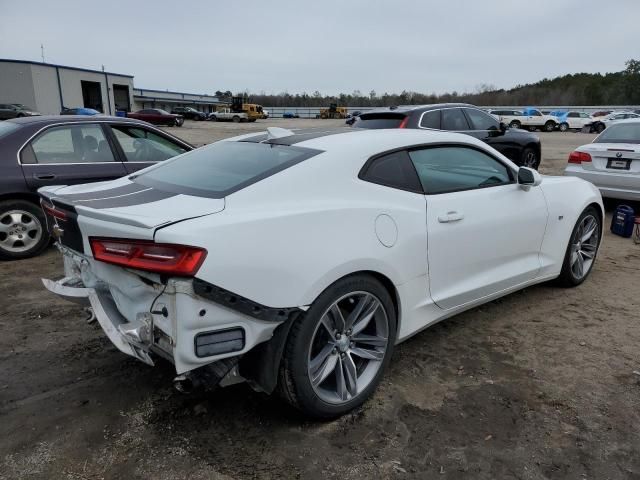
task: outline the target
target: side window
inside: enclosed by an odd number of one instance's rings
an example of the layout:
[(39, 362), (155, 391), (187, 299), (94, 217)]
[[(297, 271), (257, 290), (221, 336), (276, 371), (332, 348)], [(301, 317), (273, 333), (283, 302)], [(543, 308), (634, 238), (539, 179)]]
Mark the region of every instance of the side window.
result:
[(420, 123), (420, 127), (424, 128), (435, 129), (440, 129), (440, 110), (431, 110), (433, 111), (428, 111), (423, 114)]
[(80, 163), (111, 162), (115, 161), (109, 144), (100, 125), (85, 125), (81, 126), (71, 126), (55, 127), (47, 130), (31, 142), (28, 148), (24, 149), (22, 155), (23, 163), (53, 164), (58, 163)]
[(419, 179), (406, 151), (400, 151), (381, 156), (374, 159), (367, 163), (359, 176), (363, 180), (378, 184), (400, 189), (418, 192), (422, 191)]
[(530, 115), (533, 116), (542, 116), (541, 112), (537, 111), (538, 110), (534, 110), (530, 112)]
[(460, 131), (469, 130), (469, 126), (467, 121), (462, 111), (463, 110), (459, 108), (443, 109), (442, 111), (441, 124), (442, 124), (441, 129), (443, 130), (456, 131)]
[(186, 152), (186, 148), (166, 138), (147, 130), (139, 128), (135, 128), (124, 126), (112, 125), (111, 129), (124, 153), (128, 162), (156, 162), (168, 159)]
[(470, 108), (463, 109), (464, 110), (469, 120), (472, 130), (498, 130), (499, 126), (498, 122), (491, 116), (479, 110)]
[(576, 112), (569, 112), (567, 115), (568, 118), (579, 118), (580, 115)]
[(415, 167), (424, 190), (428, 194), (436, 194), (502, 185), (512, 183), (514, 179), (509, 169), (500, 162), (487, 154), (475, 149), (462, 146), (453, 146), (449, 147), (437, 147), (410, 151), (409, 155)]

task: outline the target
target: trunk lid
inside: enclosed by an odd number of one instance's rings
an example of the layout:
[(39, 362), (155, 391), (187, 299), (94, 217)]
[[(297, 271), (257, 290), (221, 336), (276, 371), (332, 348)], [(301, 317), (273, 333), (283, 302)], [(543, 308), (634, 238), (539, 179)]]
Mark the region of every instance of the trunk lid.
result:
[(640, 174), (640, 148), (638, 144), (615, 143), (601, 143), (599, 144), (590, 144), (585, 151), (591, 155), (592, 162), (582, 163), (582, 167), (587, 170), (590, 170), (623, 174)]
[(86, 251), (84, 239), (89, 236), (99, 236), (152, 239), (157, 228), (171, 224), (223, 211), (225, 204), (224, 198), (216, 199), (167, 192), (121, 179), (113, 182), (65, 187), (49, 187), (39, 190), (47, 220), (47, 227), (52, 236), (68, 247), (81, 252)]

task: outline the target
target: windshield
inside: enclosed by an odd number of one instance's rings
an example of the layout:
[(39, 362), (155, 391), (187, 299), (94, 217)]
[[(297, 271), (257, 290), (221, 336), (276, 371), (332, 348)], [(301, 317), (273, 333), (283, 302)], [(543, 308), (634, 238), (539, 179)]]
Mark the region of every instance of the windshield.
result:
[(604, 130), (601, 135), (596, 138), (593, 143), (640, 143), (640, 122), (633, 122), (631, 123), (620, 123), (612, 125)]
[(320, 153), (322, 151), (298, 147), (260, 143), (222, 141), (200, 148), (166, 161), (140, 175), (131, 177), (134, 181), (143, 185), (176, 193), (215, 198), (221, 198), (266, 178)]
[(0, 138), (1, 138), (16, 130), (20, 128), (20, 125), (7, 121), (3, 122), (0, 122)]

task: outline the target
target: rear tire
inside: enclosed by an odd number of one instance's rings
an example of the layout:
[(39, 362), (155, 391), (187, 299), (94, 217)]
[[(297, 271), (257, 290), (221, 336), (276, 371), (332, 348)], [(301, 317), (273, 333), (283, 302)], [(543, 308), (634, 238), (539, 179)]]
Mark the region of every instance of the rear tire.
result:
[(0, 259), (7, 260), (13, 260), (29, 258), (35, 256), (43, 251), (48, 246), (50, 238), (46, 226), (46, 220), (41, 208), (29, 201), (23, 200), (7, 200), (0, 203)]
[(585, 209), (579, 217), (573, 230), (567, 247), (560, 276), (558, 277), (557, 282), (560, 286), (567, 287), (574, 287), (579, 285), (584, 282), (589, 275), (595, 262), (600, 242), (602, 231), (602, 220), (600, 212), (592, 206)]
[(241, 120), (239, 116), (234, 116), (233, 115), (232, 120), (234, 123), (239, 123)]
[(515, 120), (513, 120), (509, 125), (510, 128), (517, 129), (521, 128), (521, 124), (519, 121)]
[(376, 388), (391, 358), (396, 332), (396, 319), (395, 310), (390, 294), (378, 280), (368, 275), (353, 275), (339, 280), (324, 291), (313, 303), (308, 311), (293, 324), (286, 343), (279, 374), (278, 388), (281, 395), (287, 402), (309, 416), (326, 419), (340, 416), (364, 403)]
[(556, 124), (552, 121), (548, 121), (544, 126), (544, 130), (547, 132), (552, 132), (555, 130)]
[(559, 131), (561, 132), (565, 132), (569, 129), (569, 125), (565, 122), (564, 122), (559, 125)]
[(602, 133), (606, 128), (606, 127), (603, 123), (599, 123), (596, 127), (595, 129), (597, 133)]

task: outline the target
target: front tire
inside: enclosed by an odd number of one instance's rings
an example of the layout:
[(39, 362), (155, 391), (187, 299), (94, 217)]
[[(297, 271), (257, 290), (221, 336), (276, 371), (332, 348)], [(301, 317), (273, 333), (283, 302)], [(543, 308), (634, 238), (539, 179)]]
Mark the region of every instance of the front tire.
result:
[(344, 414), (365, 402), (377, 386), (391, 358), (397, 325), (395, 310), (390, 294), (378, 280), (368, 275), (353, 275), (339, 280), (323, 292), (314, 302), (304, 316), (295, 320), (288, 337), (279, 376), (279, 391), (286, 401), (307, 415), (318, 418), (333, 418)]
[(552, 132), (555, 130), (556, 124), (552, 121), (548, 121), (544, 126), (544, 131), (548, 132)]
[(33, 257), (41, 252), (47, 247), (50, 238), (46, 228), (46, 222), (43, 212), (37, 205), (25, 200), (9, 200), (0, 202), (0, 259), (9, 260), (15, 260)]
[(584, 210), (578, 219), (572, 232), (566, 252), (561, 273), (557, 280), (561, 286), (570, 287), (574, 287), (579, 285), (584, 282), (591, 272), (598, 251), (602, 229), (602, 220), (599, 212), (594, 207), (590, 206)]
[(519, 121), (515, 120), (513, 120), (509, 125), (510, 128), (517, 129), (521, 128), (521, 124)]
[(565, 132), (569, 129), (569, 125), (566, 123), (564, 122), (559, 125), (559, 131), (561, 132)]
[(595, 129), (597, 133), (602, 133), (606, 128), (606, 127), (603, 123), (599, 123), (596, 127)]
[(233, 116), (232, 121), (235, 123), (239, 123), (241, 120), (242, 119), (238, 116)]
[(540, 160), (538, 154), (534, 148), (530, 147), (526, 147), (522, 152), (521, 163), (522, 166), (530, 168), (537, 170), (539, 166)]

